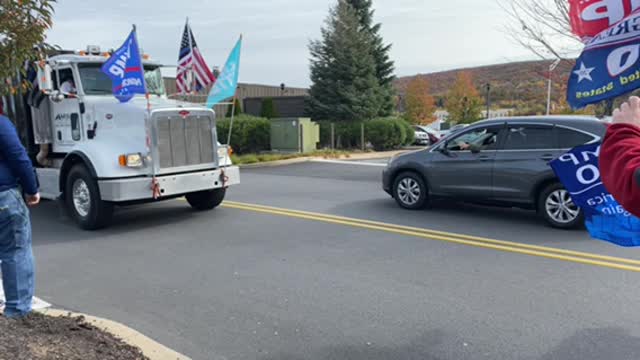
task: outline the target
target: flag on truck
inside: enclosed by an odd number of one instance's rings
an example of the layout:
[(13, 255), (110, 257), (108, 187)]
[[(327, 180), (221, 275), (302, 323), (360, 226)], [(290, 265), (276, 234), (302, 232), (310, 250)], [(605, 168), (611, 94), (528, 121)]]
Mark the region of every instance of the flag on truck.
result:
[(184, 30), (180, 46), (176, 79), (177, 89), (180, 94), (189, 94), (193, 92), (199, 92), (209, 87), (217, 80), (209, 68), (200, 51), (195, 40), (193, 33), (187, 20)]
[[(574, 204), (581, 208), (584, 214), (586, 226), (590, 234), (594, 238), (610, 242), (620, 246), (631, 247), (640, 246), (640, 220), (625, 210), (604, 187), (600, 175), (598, 163), (601, 144), (597, 143), (577, 147), (549, 163), (555, 173), (569, 193)], [(558, 211), (564, 211), (561, 207)]]
[(139, 49), (135, 26), (122, 46), (114, 52), (108, 60), (104, 64), (101, 69), (112, 81), (112, 88), (114, 96), (121, 102), (128, 102), (136, 94), (147, 94), (144, 76), (144, 70)]
[(242, 35), (240, 37), (230, 54), (221, 72), (219, 77), (210, 92), (207, 101), (207, 107), (211, 108), (215, 105), (223, 100), (234, 96), (237, 88), (239, 75)]

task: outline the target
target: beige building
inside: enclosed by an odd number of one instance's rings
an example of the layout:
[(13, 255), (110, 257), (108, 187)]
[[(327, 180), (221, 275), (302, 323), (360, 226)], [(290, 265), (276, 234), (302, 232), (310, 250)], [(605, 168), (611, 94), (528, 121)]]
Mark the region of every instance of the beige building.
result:
[[(261, 85), (257, 84), (238, 83), (237, 97), (242, 105), (244, 111), (245, 99), (261, 98), (296, 97), (303, 97), (308, 95), (308, 89), (304, 88), (294, 88), (278, 86)], [(193, 95), (184, 97), (177, 93), (176, 78), (164, 78), (166, 91), (170, 98), (178, 99), (200, 104), (206, 103), (207, 94)], [(217, 105), (214, 109), (216, 113), (224, 116), (228, 109), (227, 105)], [(233, 101), (230, 98), (229, 102)]]

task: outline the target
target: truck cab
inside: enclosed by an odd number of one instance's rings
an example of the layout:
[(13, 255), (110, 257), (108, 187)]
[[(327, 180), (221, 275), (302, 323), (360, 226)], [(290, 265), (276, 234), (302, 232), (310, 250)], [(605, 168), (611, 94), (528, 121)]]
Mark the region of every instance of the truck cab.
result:
[(87, 51), (55, 55), (38, 64), (39, 91), (31, 95), (29, 114), (25, 118), (33, 132), (33, 142), (29, 147), (38, 151), (35, 159), (42, 197), (50, 199), (62, 199), (71, 216), (81, 228), (91, 230), (108, 226), (115, 206), (158, 201), (185, 196), (189, 204), (197, 210), (209, 210), (218, 206), (224, 198), (228, 187), (240, 183), (239, 169), (231, 164), (230, 147), (218, 143), (215, 114), (210, 108), (168, 99), (164, 89), (161, 66), (145, 56), (143, 61), (148, 97), (138, 95), (128, 102), (122, 104), (113, 96), (111, 79), (100, 70), (110, 54), (101, 52), (95, 47), (90, 47)]

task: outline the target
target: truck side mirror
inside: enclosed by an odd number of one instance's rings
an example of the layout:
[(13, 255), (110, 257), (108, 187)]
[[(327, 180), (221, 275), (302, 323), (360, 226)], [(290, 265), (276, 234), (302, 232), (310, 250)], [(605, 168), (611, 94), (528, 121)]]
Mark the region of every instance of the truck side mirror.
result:
[(38, 71), (39, 87), (42, 92), (49, 94), (53, 91), (53, 83), (51, 73), (52, 75), (52, 70), (49, 64), (45, 64), (44, 66), (38, 66)]

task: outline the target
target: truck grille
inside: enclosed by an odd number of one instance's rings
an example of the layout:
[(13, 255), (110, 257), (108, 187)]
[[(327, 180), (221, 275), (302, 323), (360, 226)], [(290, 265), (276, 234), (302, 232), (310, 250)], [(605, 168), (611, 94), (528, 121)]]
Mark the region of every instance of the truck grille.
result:
[(180, 116), (162, 116), (158, 117), (156, 123), (157, 129), (159, 164), (161, 169), (175, 168), (215, 163), (215, 150), (213, 137), (213, 133), (214, 120), (209, 116), (200, 116), (192, 115), (184, 118)]

